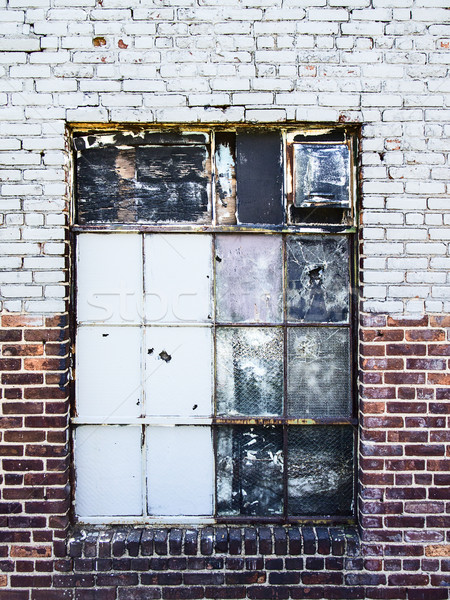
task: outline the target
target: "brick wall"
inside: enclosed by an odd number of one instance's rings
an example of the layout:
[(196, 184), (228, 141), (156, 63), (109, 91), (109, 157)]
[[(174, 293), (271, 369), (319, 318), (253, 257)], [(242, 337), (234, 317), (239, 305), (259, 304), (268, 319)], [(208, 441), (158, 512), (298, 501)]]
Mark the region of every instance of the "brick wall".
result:
[[(399, 598), (411, 600), (448, 598), (450, 582), (448, 416), (449, 211), (448, 197), (450, 116), (448, 66), (450, 31), (448, 12), (440, 0), (258, 0), (252, 1), (134, 0), (0, 0), (0, 167), (1, 189), (0, 264), (2, 412), (0, 530), (0, 600), (131, 600), (156, 597), (303, 598)], [(195, 530), (162, 532), (152, 547), (148, 539), (152, 532), (101, 531), (99, 538), (70, 530), (70, 460), (68, 428), (68, 324), (70, 157), (68, 125), (120, 123), (285, 122), (361, 123), (360, 162), (361, 190), (361, 393), (360, 504), (358, 530), (342, 532), (337, 528), (199, 530), (194, 545)]]

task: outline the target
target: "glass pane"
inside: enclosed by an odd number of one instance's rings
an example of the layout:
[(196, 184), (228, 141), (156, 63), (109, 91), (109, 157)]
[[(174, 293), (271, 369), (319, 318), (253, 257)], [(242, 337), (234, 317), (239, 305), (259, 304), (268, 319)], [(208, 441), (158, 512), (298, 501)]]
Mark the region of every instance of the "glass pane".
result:
[(143, 289), (142, 280), (142, 240), (140, 235), (132, 234), (89, 234), (79, 235), (77, 239), (77, 316), (78, 322), (92, 322), (112, 324), (137, 323), (141, 322)]
[(80, 517), (142, 515), (141, 443), (141, 428), (125, 426), (82, 426), (75, 429), (75, 443), (74, 450), (76, 473), (76, 484), (75, 507), (76, 514)]
[(137, 205), (137, 217), (139, 221), (176, 222), (203, 222), (210, 219), (208, 189), (210, 176), (208, 171), (209, 163), (209, 156), (207, 146), (141, 146), (136, 149), (136, 186), (139, 193), (139, 201)]
[(321, 328), (304, 327), (300, 328), (288, 328), (288, 358), (287, 373), (288, 395), (288, 415), (295, 418), (334, 417), (350, 417), (352, 412), (352, 403), (350, 385), (350, 355), (349, 332), (348, 328), (321, 327)]
[(217, 313), (216, 317), (219, 322), (268, 322), (281, 323), (283, 319), (282, 310), (282, 243), (281, 236), (254, 235), (236, 235), (217, 235), (216, 240), (216, 291)]
[(212, 515), (213, 487), (214, 476), (213, 471), (213, 453), (211, 431), (210, 427), (198, 426), (177, 426), (175, 427), (147, 427), (147, 468), (148, 508), (149, 514), (156, 515)]
[[(206, 145), (131, 145), (133, 141), (130, 136), (123, 136), (123, 140), (117, 142), (120, 147), (111, 146), (82, 148), (77, 152), (77, 221), (82, 224), (94, 222), (133, 223), (137, 221), (150, 222), (204, 222), (210, 220), (209, 183), (209, 153)], [(78, 145), (83, 145), (83, 140), (79, 140)], [(176, 140), (167, 138), (168, 142)], [(112, 135), (109, 144), (114, 140)]]
[(287, 269), (288, 275), (287, 308), (288, 320), (296, 322), (348, 322), (349, 314), (349, 253), (348, 238), (343, 236), (325, 235), (321, 236), (287, 236)]
[(217, 429), (217, 510), (219, 516), (230, 515), (263, 516), (278, 515), (282, 513), (283, 507), (283, 471), (282, 428), (273, 426), (263, 427), (224, 426)]
[(140, 327), (123, 327), (83, 326), (78, 329), (76, 349), (76, 385), (77, 397), (76, 408), (78, 416), (85, 417), (100, 417), (104, 419), (119, 417), (138, 417), (143, 411), (141, 380), (141, 358), (142, 332)]
[(281, 328), (244, 328), (229, 327), (216, 329), (216, 374), (217, 380), (216, 391), (217, 413), (221, 415), (248, 415), (259, 416), (280, 415), (282, 411), (283, 391), (283, 332)]
[(146, 330), (146, 343), (144, 350), (146, 361), (145, 385), (146, 401), (146, 414), (154, 416), (189, 416), (194, 417), (211, 416), (212, 380), (212, 330), (208, 327), (151, 327)]
[(351, 515), (353, 508), (353, 429), (349, 427), (317, 426), (306, 426), (288, 428), (288, 492), (289, 514), (309, 516), (320, 515)]
[(208, 235), (170, 234), (154, 234), (145, 236), (145, 266), (146, 322), (207, 322), (212, 320), (211, 294), (212, 290), (212, 236)]
[(329, 204), (349, 206), (349, 148), (343, 144), (294, 144), (295, 198), (294, 202), (295, 206), (305, 206)]

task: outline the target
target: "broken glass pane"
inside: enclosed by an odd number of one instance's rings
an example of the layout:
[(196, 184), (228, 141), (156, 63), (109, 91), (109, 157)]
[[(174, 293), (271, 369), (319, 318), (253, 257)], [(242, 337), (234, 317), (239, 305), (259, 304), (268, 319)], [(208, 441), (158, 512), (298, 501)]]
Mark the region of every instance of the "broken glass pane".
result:
[(79, 517), (142, 515), (141, 427), (129, 426), (96, 426), (78, 426), (75, 431), (74, 446), (76, 473), (75, 511)]
[(145, 363), (145, 374), (146, 414), (153, 416), (188, 416), (192, 417), (211, 416), (212, 380), (212, 331), (210, 327), (169, 327), (162, 326), (146, 328)]
[(283, 389), (283, 332), (281, 328), (244, 328), (218, 328), (216, 335), (216, 363), (216, 374), (217, 380), (216, 389), (217, 415), (237, 415), (260, 416), (280, 415), (282, 411)]
[(273, 426), (257, 426), (253, 427), (235, 426), (218, 427), (217, 434), (217, 510), (219, 516), (230, 515), (262, 516), (281, 515), (283, 508), (283, 469), (282, 428)]
[(351, 417), (352, 405), (350, 385), (350, 355), (349, 332), (348, 328), (322, 327), (317, 328), (307, 327), (288, 328), (288, 357), (287, 374), (288, 396), (288, 413), (292, 418)]
[(288, 492), (289, 514), (307, 516), (324, 515), (351, 515), (353, 510), (353, 431), (351, 427), (321, 426), (307, 426), (288, 428)]
[(300, 322), (314, 322), (327, 323), (348, 322), (349, 316), (349, 245), (347, 237), (334, 235), (316, 235), (306, 236), (287, 236), (287, 271), (288, 279), (287, 302), (287, 317), (289, 321)]
[(145, 317), (147, 323), (152, 322), (176, 323), (185, 322), (212, 322), (212, 308), (211, 304), (212, 288), (212, 236), (207, 234), (158, 234), (145, 235)]
[(216, 294), (217, 310), (216, 317), (218, 322), (234, 322), (238, 323), (249, 322), (264, 322), (281, 323), (283, 319), (282, 308), (282, 243), (281, 236), (224, 234), (216, 237)]
[(211, 515), (212, 511), (213, 489), (213, 453), (211, 428), (203, 426), (174, 426), (170, 427), (146, 427), (147, 447), (147, 473), (148, 505), (149, 515)]
[(319, 144), (294, 144), (294, 157), (295, 191), (294, 205), (298, 207), (303, 206), (330, 204), (345, 206), (349, 206), (350, 202), (349, 193), (349, 148), (343, 144)]

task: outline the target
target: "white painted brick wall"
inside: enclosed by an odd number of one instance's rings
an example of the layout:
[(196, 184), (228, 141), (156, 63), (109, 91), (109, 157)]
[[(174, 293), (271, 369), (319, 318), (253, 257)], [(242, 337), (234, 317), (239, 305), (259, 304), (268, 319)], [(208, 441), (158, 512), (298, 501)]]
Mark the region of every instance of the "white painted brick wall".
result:
[(11, 0), (0, 9), (1, 22), (0, 53), (0, 294), (5, 310), (39, 312), (63, 311), (67, 292), (64, 255), (69, 193), (65, 125), (71, 122), (286, 122), (358, 122), (363, 125), (359, 160), (362, 167), (363, 297), (365, 310), (398, 313), (448, 310), (450, 306), (449, 161), (450, 141), (449, 14), (441, 0), (251, 0), (204, 0), (199, 7), (191, 0), (165, 0), (164, 6), (133, 0)]

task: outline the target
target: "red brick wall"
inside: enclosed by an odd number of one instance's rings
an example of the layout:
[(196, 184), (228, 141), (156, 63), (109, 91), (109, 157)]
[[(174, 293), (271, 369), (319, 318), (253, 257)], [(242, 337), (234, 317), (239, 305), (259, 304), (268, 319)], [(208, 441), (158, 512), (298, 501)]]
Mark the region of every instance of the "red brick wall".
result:
[(0, 449), (2, 464), (2, 494), (0, 504), (0, 600), (132, 600), (152, 598), (385, 598), (415, 600), (447, 600), (450, 583), (450, 470), (448, 420), (449, 317), (431, 316), (416, 320), (391, 318), (384, 315), (362, 315), (360, 357), (360, 415), (361, 453), (359, 463), (359, 528), (319, 527), (275, 527), (172, 529), (137, 529), (110, 528), (87, 534), (70, 530), (70, 461), (68, 427), (69, 403), (68, 369), (69, 343), (68, 319), (64, 316), (48, 318), (4, 314), (1, 324), (2, 432)]

